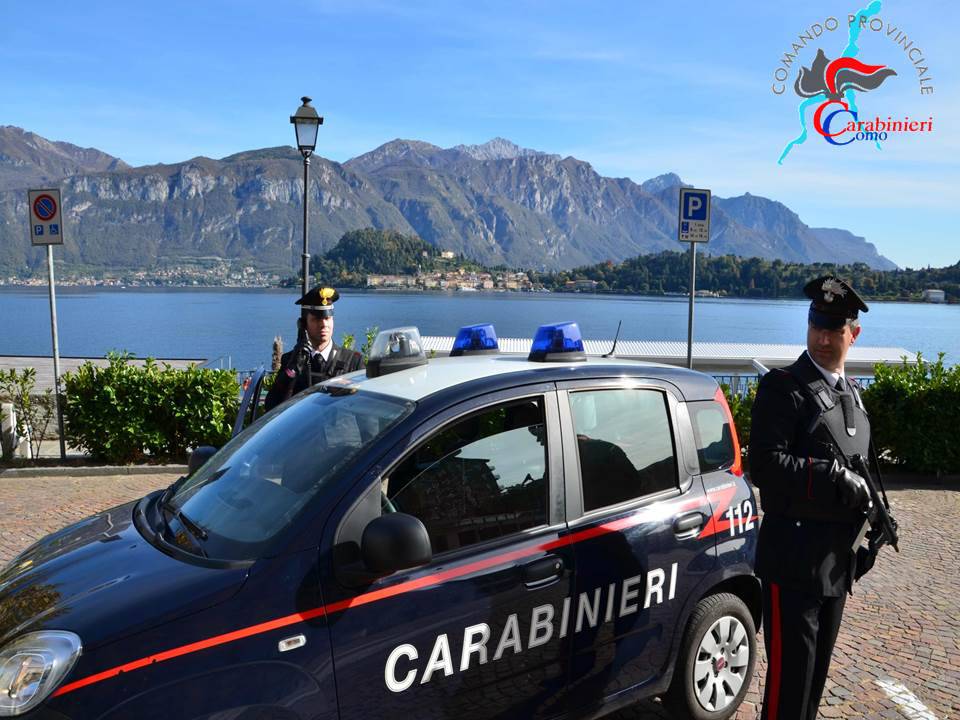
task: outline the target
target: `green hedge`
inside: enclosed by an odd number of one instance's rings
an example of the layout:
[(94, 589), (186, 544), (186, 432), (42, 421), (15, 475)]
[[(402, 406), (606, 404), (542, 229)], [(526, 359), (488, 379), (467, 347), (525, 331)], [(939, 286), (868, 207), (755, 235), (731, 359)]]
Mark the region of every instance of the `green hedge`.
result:
[(150, 358), (143, 367), (130, 364), (128, 354), (110, 353), (107, 367), (100, 367), (89, 362), (64, 376), (65, 408), (65, 435), (69, 443), (90, 453), (94, 458), (113, 463), (129, 463), (141, 460), (147, 455), (154, 459), (184, 460), (189, 448), (204, 445), (220, 446), (228, 440), (238, 408), (239, 387), (234, 373), (229, 370), (202, 369), (194, 366), (184, 370), (175, 369), (166, 364), (159, 366)]
[(749, 445), (752, 407), (756, 394), (757, 384), (751, 384), (745, 395), (732, 394), (727, 384), (722, 383), (721, 387), (725, 395), (733, 417), (741, 449), (745, 449)]
[(960, 442), (956, 439), (960, 426), (960, 364), (949, 368), (944, 366), (942, 352), (935, 362), (925, 361), (918, 352), (915, 365), (904, 363), (897, 366), (876, 365), (874, 380), (863, 394), (864, 403), (870, 415), (873, 436), (879, 453), (886, 461), (913, 472), (938, 474), (960, 472)]
[[(929, 474), (948, 474), (960, 472), (960, 442), (957, 438), (957, 430), (960, 426), (960, 366), (944, 367), (942, 353), (935, 362), (925, 361), (918, 352), (916, 363), (891, 366), (879, 364), (874, 367), (875, 379), (863, 392), (863, 400), (869, 414), (874, 442), (884, 464), (897, 466), (905, 471)], [(722, 386), (733, 415), (741, 446), (746, 449), (750, 440), (751, 411), (756, 392), (755, 383), (744, 396), (732, 395), (726, 385)]]
[[(181, 371), (149, 360), (143, 368), (130, 364), (128, 354), (110, 354), (108, 366), (102, 368), (89, 363), (64, 376), (66, 441), (89, 452), (93, 457), (114, 463), (133, 463), (146, 457), (183, 460), (189, 447), (224, 444), (229, 438), (238, 405), (239, 388), (233, 371), (192, 368)], [(862, 395), (870, 415), (876, 447), (886, 461), (916, 473), (960, 473), (960, 443), (955, 438), (960, 422), (960, 366), (944, 367), (942, 353), (936, 362), (927, 362), (918, 353), (916, 365), (875, 366), (875, 379)], [(733, 395), (724, 387), (742, 446), (746, 449), (750, 440), (750, 414), (757, 387), (753, 385), (745, 396)]]

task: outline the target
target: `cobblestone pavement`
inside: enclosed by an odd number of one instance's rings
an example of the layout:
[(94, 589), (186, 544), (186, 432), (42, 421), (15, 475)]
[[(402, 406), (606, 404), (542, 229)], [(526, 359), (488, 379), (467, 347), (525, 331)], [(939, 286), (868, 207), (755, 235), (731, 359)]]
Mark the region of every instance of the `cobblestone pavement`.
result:
[[(960, 495), (960, 491), (937, 489), (893, 489), (889, 494), (901, 530), (901, 554), (885, 548), (874, 570), (855, 587), (855, 595), (849, 599), (819, 717), (880, 719), (913, 718), (920, 720), (960, 718)], [(93, 513), (144, 495), (173, 481), (172, 474), (91, 478), (0, 478), (0, 565), (45, 534)], [(754, 720), (759, 711), (765, 667), (761, 636), (758, 640), (761, 658), (745, 702), (736, 715), (736, 720)], [(932, 715), (903, 708), (879, 686), (877, 680), (892, 680), (908, 688)], [(671, 717), (657, 701), (649, 701), (616, 715), (616, 720), (642, 720)]]
[[(874, 569), (854, 587), (854, 594), (848, 600), (818, 718), (864, 718), (868, 720), (903, 719), (923, 720), (960, 718), (960, 491), (939, 489), (893, 489), (887, 493), (900, 528), (900, 555), (889, 548), (882, 550)], [(754, 720), (759, 714), (766, 664), (762, 634), (758, 638), (759, 659), (756, 674), (735, 720)], [(932, 715), (904, 708), (886, 694), (877, 681), (891, 679), (906, 687)], [(617, 720), (641, 720), (672, 717), (654, 700), (615, 716)]]
[(135, 499), (173, 482), (177, 476), (169, 473), (151, 475), (123, 475), (99, 477), (6, 478), (0, 473), (0, 566), (4, 565), (16, 555), (37, 540), (50, 533), (100, 511)]

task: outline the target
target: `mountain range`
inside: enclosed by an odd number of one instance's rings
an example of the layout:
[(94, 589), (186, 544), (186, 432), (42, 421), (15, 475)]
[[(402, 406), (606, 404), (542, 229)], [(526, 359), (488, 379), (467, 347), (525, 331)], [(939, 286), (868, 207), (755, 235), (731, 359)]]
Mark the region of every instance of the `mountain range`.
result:
[[(670, 172), (638, 184), (630, 179), (603, 177), (583, 160), (518, 147), (508, 140), (497, 138), (484, 144), (443, 148), (416, 140), (394, 140), (342, 164), (313, 155), (310, 174), (310, 251), (315, 254), (332, 247), (346, 231), (366, 227), (398, 230), (486, 264), (553, 270), (683, 248), (676, 240), (678, 195), (684, 181)], [(66, 245), (58, 251), (64, 264), (89, 268), (146, 268), (201, 257), (223, 257), (289, 273), (299, 265), (302, 242), (302, 157), (290, 146), (253, 150), (218, 159), (198, 157), (180, 163), (133, 167), (103, 152), (47, 139), (8, 125), (0, 132), (0, 273), (22, 273), (43, 263), (43, 253), (29, 245), (25, 188), (58, 184), (63, 192)], [(897, 267), (863, 238), (841, 229), (809, 227), (784, 204), (751, 193), (731, 198), (714, 197), (710, 241), (702, 251), (798, 262), (863, 262), (879, 270)]]

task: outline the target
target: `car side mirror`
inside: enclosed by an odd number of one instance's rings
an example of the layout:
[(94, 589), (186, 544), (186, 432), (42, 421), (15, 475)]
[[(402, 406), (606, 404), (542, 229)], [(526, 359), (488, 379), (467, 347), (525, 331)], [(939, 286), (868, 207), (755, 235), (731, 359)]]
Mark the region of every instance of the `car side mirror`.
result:
[(432, 551), (429, 536), (424, 525), (417, 517), (395, 511), (373, 519), (364, 529), (361, 540), (361, 555), (365, 569), (379, 577), (398, 571), (426, 564), (432, 559)]
[(336, 570), (337, 579), (345, 586), (354, 588), (367, 586), (376, 580), (397, 571), (429, 563), (432, 558), (431, 544), (425, 527), (421, 521), (413, 516), (397, 512), (392, 512), (374, 518), (364, 527), (359, 545), (355, 542), (343, 542), (334, 547)]
[(188, 461), (188, 475), (192, 475), (199, 469), (217, 452), (217, 448), (210, 446), (199, 446), (190, 453)]

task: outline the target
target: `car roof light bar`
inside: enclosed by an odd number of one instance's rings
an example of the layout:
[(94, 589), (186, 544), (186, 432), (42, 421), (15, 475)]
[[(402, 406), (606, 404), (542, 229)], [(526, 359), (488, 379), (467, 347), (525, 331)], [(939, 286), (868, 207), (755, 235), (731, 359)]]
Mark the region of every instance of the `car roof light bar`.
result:
[(499, 347), (496, 333), (493, 324), (486, 323), (466, 326), (460, 328), (454, 341), (450, 356), (455, 357), (466, 355), (472, 355), (495, 354), (499, 352)]
[(538, 328), (527, 359), (533, 362), (560, 362), (585, 361), (586, 357), (580, 330), (576, 322), (570, 321), (543, 325)]

